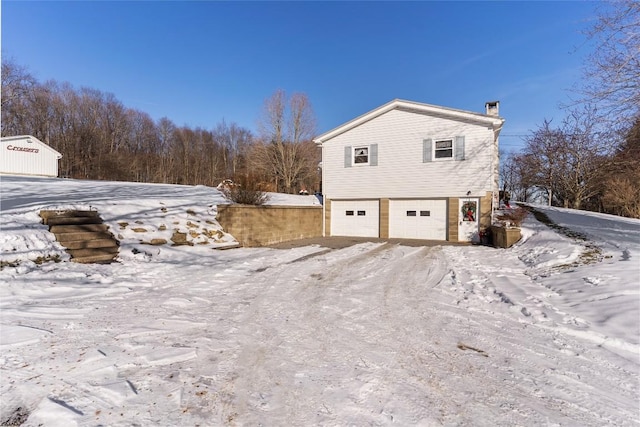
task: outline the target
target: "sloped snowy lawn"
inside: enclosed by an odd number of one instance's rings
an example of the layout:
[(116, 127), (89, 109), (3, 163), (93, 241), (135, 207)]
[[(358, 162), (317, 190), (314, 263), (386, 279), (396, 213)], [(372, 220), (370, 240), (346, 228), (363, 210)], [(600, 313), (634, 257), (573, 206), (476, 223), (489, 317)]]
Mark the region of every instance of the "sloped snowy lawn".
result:
[[(93, 189), (82, 191), (82, 181), (42, 180), (44, 190), (22, 195), (24, 181), (2, 179), (2, 249), (20, 253), (18, 266), (0, 270), (0, 422), (17, 418), (29, 426), (344, 425), (384, 425), (565, 426), (638, 425), (640, 326), (640, 221), (545, 209), (549, 217), (588, 236), (600, 249), (600, 261), (584, 265), (585, 243), (559, 234), (530, 217), (525, 222), (525, 239), (507, 251), (484, 247), (406, 247), (390, 244), (368, 243), (328, 252), (317, 245), (285, 251), (265, 248), (215, 251), (216, 242), (175, 247), (141, 245), (135, 237), (125, 238), (119, 263), (108, 265), (81, 265), (68, 262), (36, 264), (27, 260), (34, 253), (48, 253), (52, 244), (41, 226), (29, 226), (30, 210), (55, 203), (84, 204), (100, 199), (100, 211), (111, 225), (135, 216), (151, 230), (170, 215), (178, 227), (187, 223), (183, 211), (207, 224), (219, 200), (216, 191), (205, 187), (149, 186), (137, 184), (131, 197), (118, 192), (116, 183), (84, 183)], [(291, 199), (290, 203), (306, 203), (312, 199)]]

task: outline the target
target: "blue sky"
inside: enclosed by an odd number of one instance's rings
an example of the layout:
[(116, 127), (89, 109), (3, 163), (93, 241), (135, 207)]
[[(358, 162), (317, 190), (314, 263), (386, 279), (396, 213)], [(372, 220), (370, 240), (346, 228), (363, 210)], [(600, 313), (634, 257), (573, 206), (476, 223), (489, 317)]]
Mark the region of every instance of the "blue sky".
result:
[(569, 90), (581, 76), (581, 68), (590, 48), (581, 32), (594, 17), (598, 3), (592, 2), (267, 2), (153, 1), (77, 2), (32, 2), (2, 1), (2, 55), (27, 68), (40, 82), (53, 79), (114, 94), (125, 106), (149, 113), (154, 120), (166, 116), (176, 124), (212, 129), (223, 119), (254, 130), (265, 99), (279, 89), (307, 94), (313, 105), (318, 122), (318, 135), (396, 98), (480, 112), (484, 112), (485, 101), (500, 100), (500, 114), (507, 120), (500, 143), (506, 151), (518, 149), (522, 141), (518, 136), (536, 128), (546, 118), (559, 122), (563, 115), (557, 104), (568, 101)]

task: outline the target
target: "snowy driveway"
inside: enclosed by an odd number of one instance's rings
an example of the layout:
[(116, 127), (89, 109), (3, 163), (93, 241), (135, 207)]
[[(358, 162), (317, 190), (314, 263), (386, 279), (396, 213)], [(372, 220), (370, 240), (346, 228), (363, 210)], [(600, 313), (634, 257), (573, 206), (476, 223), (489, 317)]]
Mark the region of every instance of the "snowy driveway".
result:
[(49, 263), (37, 268), (6, 268), (0, 273), (2, 322), (1, 395), (3, 420), (18, 407), (31, 414), (26, 425), (94, 426), (333, 425), (507, 425), (638, 425), (638, 361), (632, 357), (638, 340), (605, 339), (578, 324), (585, 320), (567, 311), (570, 305), (547, 279), (572, 273), (532, 274), (521, 253), (481, 247), (412, 247), (379, 243), (365, 243), (328, 252), (317, 245), (289, 250), (243, 249), (203, 253), (187, 247), (164, 249), (162, 254), (106, 266)]

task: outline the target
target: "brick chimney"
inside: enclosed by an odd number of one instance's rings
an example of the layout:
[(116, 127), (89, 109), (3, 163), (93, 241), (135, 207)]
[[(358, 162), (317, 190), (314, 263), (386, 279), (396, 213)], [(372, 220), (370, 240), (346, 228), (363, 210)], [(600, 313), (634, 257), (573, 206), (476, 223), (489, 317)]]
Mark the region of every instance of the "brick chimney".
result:
[(499, 116), (499, 101), (490, 101), (485, 103), (485, 108), (487, 116), (488, 115), (495, 116)]

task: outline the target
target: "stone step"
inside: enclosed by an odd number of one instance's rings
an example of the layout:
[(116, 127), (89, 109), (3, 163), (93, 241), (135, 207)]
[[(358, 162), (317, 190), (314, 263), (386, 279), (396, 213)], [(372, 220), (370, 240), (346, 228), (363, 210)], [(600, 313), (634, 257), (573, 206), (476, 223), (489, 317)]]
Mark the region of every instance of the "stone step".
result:
[(59, 234), (75, 232), (107, 232), (109, 227), (105, 224), (82, 224), (80, 225), (51, 225), (49, 231), (55, 234)]
[(69, 242), (89, 240), (104, 239), (113, 239), (112, 235), (107, 232), (73, 232), (69, 233), (59, 233), (61, 234), (54, 233), (57, 239), (63, 246)]
[(80, 216), (78, 217), (51, 217), (45, 220), (43, 220), (45, 224), (50, 226), (57, 225), (63, 225), (94, 224), (102, 224), (102, 219), (97, 216)]
[(111, 238), (107, 239), (82, 240), (74, 241), (68, 241), (63, 244), (67, 249), (79, 249), (102, 248), (119, 247), (118, 242)]

